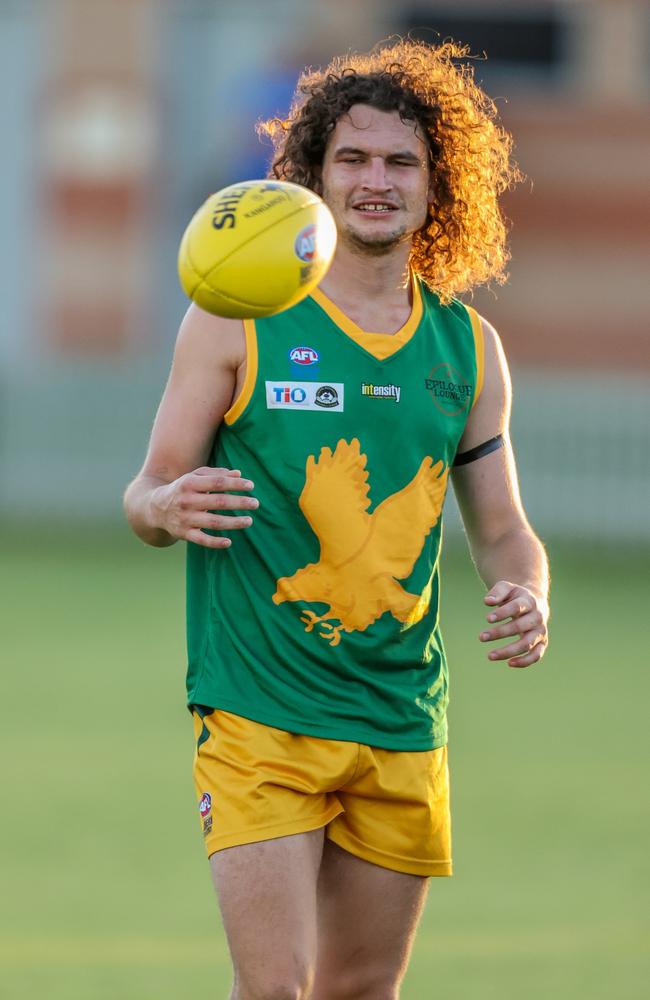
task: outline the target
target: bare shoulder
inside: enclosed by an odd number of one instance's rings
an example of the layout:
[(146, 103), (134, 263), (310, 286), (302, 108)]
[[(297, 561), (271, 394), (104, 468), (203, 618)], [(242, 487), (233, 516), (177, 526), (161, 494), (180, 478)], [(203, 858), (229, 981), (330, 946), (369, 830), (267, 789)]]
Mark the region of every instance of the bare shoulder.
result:
[[(488, 397), (492, 393), (503, 394), (504, 390), (510, 391), (510, 374), (505, 352), (500, 337), (495, 328), (488, 320), (481, 316), (480, 318), (483, 332), (484, 344), (484, 378), (483, 393), (487, 392)], [(480, 404), (480, 396), (476, 406)]]
[(508, 364), (501, 340), (494, 326), (480, 315), (483, 336), (484, 350), (484, 368), (482, 389), (471, 411), (458, 449), (464, 451), (481, 444), (490, 438), (507, 431), (510, 417), (512, 391)]
[(157, 476), (169, 482), (185, 473), (206, 465), (215, 435), (236, 394), (238, 382), (245, 367), (245, 339), (243, 322), (210, 315), (191, 304), (180, 326), (171, 371), (156, 417), (142, 474)]
[(246, 355), (243, 321), (211, 315), (192, 303), (188, 309), (180, 325), (174, 355), (174, 367), (187, 366), (203, 368), (236, 371), (244, 363)]

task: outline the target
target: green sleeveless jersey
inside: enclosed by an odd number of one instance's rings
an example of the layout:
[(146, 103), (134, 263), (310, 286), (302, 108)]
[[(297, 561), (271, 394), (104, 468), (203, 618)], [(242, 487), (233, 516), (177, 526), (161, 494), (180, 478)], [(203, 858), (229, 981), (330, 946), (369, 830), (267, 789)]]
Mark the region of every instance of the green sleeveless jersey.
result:
[(237, 469), (254, 482), (259, 505), (250, 528), (231, 534), (232, 544), (226, 551), (187, 545), (188, 702), (222, 709), (289, 732), (359, 742), (394, 750), (423, 751), (445, 744), (448, 676), (439, 623), (439, 561), (442, 509), (450, 466), (482, 381), (482, 335), (478, 315), (457, 301), (443, 307), (434, 293), (414, 278), (412, 314), (404, 327), (394, 335), (364, 333), (319, 290), (281, 315), (246, 322), (247, 372), (241, 394), (224, 418), (208, 464)]

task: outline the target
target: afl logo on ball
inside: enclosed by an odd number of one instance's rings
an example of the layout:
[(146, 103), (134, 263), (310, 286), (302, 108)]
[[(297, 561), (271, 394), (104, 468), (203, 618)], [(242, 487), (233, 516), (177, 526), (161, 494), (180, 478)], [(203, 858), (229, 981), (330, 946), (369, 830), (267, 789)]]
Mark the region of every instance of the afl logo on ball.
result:
[(211, 797), (209, 793), (204, 793), (200, 801), (199, 806), (199, 811), (202, 818), (207, 817), (210, 812), (211, 808)]
[(302, 229), (297, 235), (294, 246), (294, 250), (297, 257), (304, 262), (309, 262), (313, 261), (316, 255), (316, 227), (313, 223)]
[(319, 363), (319, 355), (317, 351), (309, 347), (302, 346), (293, 348), (289, 353), (289, 357), (292, 362), (301, 365), (311, 365)]

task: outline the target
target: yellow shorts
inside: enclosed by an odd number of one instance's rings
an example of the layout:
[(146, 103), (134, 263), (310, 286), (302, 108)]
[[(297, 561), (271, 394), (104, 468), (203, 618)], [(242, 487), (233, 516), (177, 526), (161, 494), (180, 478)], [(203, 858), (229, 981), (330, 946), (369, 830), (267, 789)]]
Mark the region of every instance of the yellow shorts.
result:
[(197, 744), (194, 773), (200, 816), (208, 856), (221, 849), (324, 828), (328, 838), (353, 855), (391, 870), (422, 876), (451, 876), (449, 789), (446, 747), (424, 752), (391, 751), (357, 743), (292, 734), (218, 709), (202, 716), (195, 710), (193, 714)]

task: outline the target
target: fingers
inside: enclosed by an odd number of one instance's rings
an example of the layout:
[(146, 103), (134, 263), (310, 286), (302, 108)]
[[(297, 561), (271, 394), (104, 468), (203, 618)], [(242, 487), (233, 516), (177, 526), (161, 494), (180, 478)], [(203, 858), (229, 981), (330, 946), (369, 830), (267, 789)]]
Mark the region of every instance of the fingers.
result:
[(239, 469), (235, 470), (211, 467), (201, 467), (193, 471), (196, 475), (212, 475), (218, 473), (224, 473), (236, 476), (241, 476), (241, 472)]
[(190, 530), (185, 537), (187, 541), (207, 548), (220, 549), (224, 549), (231, 546), (231, 539), (221, 536), (214, 536), (207, 534), (200, 529), (196, 528)]
[(503, 586), (497, 584), (484, 598), (486, 604), (491, 604), (494, 608), (487, 617), (489, 622), (503, 621), (504, 619), (523, 615), (537, 607), (537, 602), (533, 594), (523, 588), (503, 581)]
[(215, 469), (202, 468), (189, 474), (185, 477), (188, 485), (195, 491), (204, 493), (225, 491), (245, 491), (253, 489), (254, 485), (252, 481), (242, 478), (239, 470)]
[(513, 658), (508, 661), (508, 666), (515, 668), (523, 668), (539, 661), (546, 651), (547, 639), (537, 644), (528, 654)]
[(509, 636), (521, 635), (542, 625), (543, 619), (538, 609), (522, 616), (514, 616), (508, 621), (504, 623), (493, 627), (480, 633), (479, 638), (481, 642), (489, 642)]
[(538, 661), (544, 654), (548, 641), (546, 622), (548, 615), (548, 607), (546, 601), (538, 597), (525, 587), (513, 584), (508, 581), (500, 581), (484, 596), (485, 603), (495, 608), (487, 616), (487, 620), (492, 626), (479, 634), (480, 642), (488, 642), (518, 635), (517, 640), (489, 653), (487, 658), (493, 661), (507, 660), (510, 667), (524, 667)]
[[(508, 660), (510, 665), (528, 665), (515, 663), (516, 659), (532, 657), (533, 653), (541, 644), (545, 644), (546, 636), (542, 630), (538, 630), (524, 633), (520, 639), (488, 654), (488, 658), (493, 661)], [(543, 651), (543, 646), (530, 661), (531, 663), (541, 658)]]
[(210, 548), (228, 548), (231, 544), (231, 540), (222, 536), (215, 536), (206, 533), (206, 529), (217, 531), (229, 531), (246, 529), (252, 525), (252, 518), (246, 516), (232, 517), (205, 513), (196, 515), (192, 527), (188, 529), (184, 536), (185, 540)]
[[(252, 525), (252, 518), (246, 514), (259, 508), (259, 501), (248, 493), (253, 487), (252, 481), (241, 477), (240, 469), (202, 467), (184, 475), (159, 491), (156, 502), (160, 524), (170, 535), (210, 548), (227, 548), (231, 544), (229, 540), (220, 536), (210, 535), (207, 531), (229, 531), (246, 529)], [(237, 516), (227, 516), (223, 511), (243, 512)]]
[(225, 493), (190, 493), (179, 502), (181, 509), (196, 511), (247, 510), (256, 510), (259, 506), (259, 501), (254, 497)]
[(207, 529), (221, 531), (240, 530), (250, 526), (253, 522), (251, 516), (230, 516), (218, 514), (214, 514), (210, 512), (197, 512), (192, 519), (191, 527), (203, 530)]
[(502, 604), (516, 588), (516, 585), (508, 581), (498, 581), (487, 593), (484, 598), (485, 603), (493, 606)]

